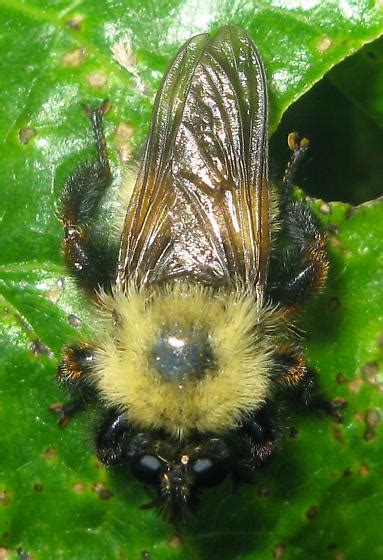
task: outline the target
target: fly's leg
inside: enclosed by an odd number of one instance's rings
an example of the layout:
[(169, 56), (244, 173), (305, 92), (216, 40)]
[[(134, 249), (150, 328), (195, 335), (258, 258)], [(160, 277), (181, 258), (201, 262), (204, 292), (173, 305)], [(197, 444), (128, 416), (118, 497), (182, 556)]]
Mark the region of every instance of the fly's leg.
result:
[(105, 101), (99, 107), (93, 108), (88, 106), (84, 107), (90, 119), (96, 146), (96, 158), (92, 161), (82, 164), (69, 176), (64, 185), (60, 200), (59, 216), (64, 228), (64, 255), (68, 268), (80, 286), (92, 297), (96, 298), (96, 291), (100, 287), (108, 289), (115, 276), (117, 257), (117, 248), (111, 245), (110, 240), (95, 227), (95, 220), (101, 199), (112, 180), (111, 172), (107, 154), (102, 122), (104, 114), (110, 107), (109, 102)]

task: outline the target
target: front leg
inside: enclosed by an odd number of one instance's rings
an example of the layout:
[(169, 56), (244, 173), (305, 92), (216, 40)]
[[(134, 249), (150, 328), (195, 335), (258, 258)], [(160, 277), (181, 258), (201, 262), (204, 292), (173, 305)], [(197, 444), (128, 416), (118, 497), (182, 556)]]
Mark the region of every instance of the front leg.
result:
[(297, 349), (284, 350), (280, 349), (277, 358), (279, 365), (278, 383), (284, 394), (287, 391), (290, 396), (296, 401), (298, 405), (308, 407), (313, 410), (319, 410), (331, 416), (334, 420), (339, 421), (342, 419), (342, 412), (346, 405), (346, 401), (342, 398), (328, 399), (318, 390), (317, 381), (317, 373), (311, 368), (307, 367), (303, 354)]
[(94, 348), (85, 343), (80, 345), (68, 346), (64, 348), (62, 361), (59, 365), (57, 375), (59, 383), (63, 385), (71, 392), (84, 394), (92, 392), (92, 376), (94, 363), (95, 359)]
[(99, 426), (96, 438), (96, 448), (97, 456), (101, 462), (108, 466), (115, 465), (119, 463), (123, 457), (123, 442), (130, 434), (132, 430), (130, 425), (126, 420), (124, 415), (119, 413), (113, 409), (107, 410), (107, 412), (100, 426)]
[(247, 480), (254, 470), (268, 460), (276, 450), (280, 439), (280, 435), (277, 430), (273, 422), (275, 419), (276, 413), (271, 405), (265, 405), (264, 408), (253, 413), (236, 432), (239, 443), (239, 448), (236, 453), (238, 460), (238, 469), (236, 468), (236, 476), (240, 479)]
[(280, 372), (278, 378), (278, 383), (281, 388), (290, 390), (297, 400), (307, 406), (313, 402), (315, 391), (315, 374), (313, 370), (307, 367), (304, 356), (300, 350), (292, 349), (283, 351), (282, 348), (277, 355), (277, 359)]
[(95, 358), (93, 348), (86, 344), (64, 347), (62, 362), (60, 362), (57, 373), (57, 378), (59, 382), (64, 388), (68, 390), (72, 398), (67, 404), (56, 403), (50, 407), (52, 410), (60, 415), (59, 422), (59, 426), (65, 426), (74, 415), (83, 410), (87, 403), (94, 398), (95, 394), (93, 383), (93, 366)]

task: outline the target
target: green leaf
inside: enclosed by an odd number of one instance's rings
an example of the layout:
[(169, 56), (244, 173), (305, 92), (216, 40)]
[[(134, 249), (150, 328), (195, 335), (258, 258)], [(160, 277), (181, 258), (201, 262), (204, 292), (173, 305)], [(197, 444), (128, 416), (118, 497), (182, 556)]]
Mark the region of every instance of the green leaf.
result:
[[(89, 442), (90, 413), (77, 418), (61, 431), (49, 406), (64, 399), (54, 379), (61, 348), (86, 322), (90, 312), (65, 272), (60, 251), (62, 232), (55, 216), (56, 201), (66, 175), (91, 152), (92, 139), (80, 104), (110, 98), (113, 107), (106, 120), (107, 136), (117, 184), (126, 155), (140, 150), (147, 130), (154, 96), (165, 68), (181, 44), (193, 34), (216, 29), (229, 21), (246, 27), (258, 45), (267, 70), (271, 108), (270, 127), (273, 132), (287, 108), (325, 75), (333, 66), (383, 33), (383, 11), (379, 2), (282, 1), (238, 2), (163, 0), (155, 3), (106, 1), (77, 3), (9, 0), (1, 2), (2, 33), (0, 37), (2, 109), (0, 116), (1, 149), (0, 298), (2, 356), (0, 363), (1, 462), (0, 467), (0, 556), (47, 558), (224, 558), (343, 559), (380, 558), (383, 548), (379, 525), (383, 499), (380, 481), (381, 447), (382, 335), (382, 202), (368, 203), (356, 209), (341, 204), (319, 205), (318, 210), (329, 233), (331, 269), (328, 287), (306, 312), (307, 353), (312, 364), (320, 373), (321, 386), (328, 396), (347, 398), (348, 406), (341, 424), (315, 413), (292, 412), (291, 425), (297, 429), (296, 437), (288, 438), (277, 456), (259, 472), (255, 486), (244, 486), (234, 495), (227, 485), (204, 493), (200, 515), (181, 536), (152, 512), (138, 509), (148, 499), (144, 489), (125, 472), (108, 472), (97, 463)], [(351, 103), (360, 107), (366, 98), (361, 84), (366, 81), (365, 68), (352, 56), (344, 75), (330, 81)], [(368, 80), (379, 94), (363, 110), (374, 126), (381, 127), (379, 86), (380, 72), (371, 73)], [(113, 59), (112, 48), (124, 40), (129, 72)], [(288, 155), (276, 155), (276, 165), (282, 167)], [(330, 149), (336, 154), (340, 144), (329, 139)], [(338, 128), (347, 124), (343, 113)], [(327, 200), (337, 199), (330, 190)]]
[(380, 38), (366, 45), (359, 51), (332, 69), (327, 75), (296, 103), (287, 110), (278, 129), (271, 142), (273, 158), (277, 163), (275, 171), (278, 175), (283, 173), (283, 159), (287, 157), (286, 136), (292, 130), (296, 130), (310, 139), (311, 148), (309, 156), (299, 170), (296, 177), (297, 183), (310, 194), (329, 200), (341, 200), (356, 204), (369, 200), (382, 194), (383, 170), (381, 163), (381, 156), (383, 149), (383, 82), (381, 64), (383, 49), (383, 40)]
[[(371, 119), (375, 120), (379, 127), (383, 127), (383, 68), (382, 64), (383, 58), (383, 36), (372, 43), (366, 45), (361, 49), (352, 57), (345, 61), (331, 77), (333, 82), (339, 90), (365, 113)], [(352, 78), (357, 74), (358, 80), (354, 82)]]

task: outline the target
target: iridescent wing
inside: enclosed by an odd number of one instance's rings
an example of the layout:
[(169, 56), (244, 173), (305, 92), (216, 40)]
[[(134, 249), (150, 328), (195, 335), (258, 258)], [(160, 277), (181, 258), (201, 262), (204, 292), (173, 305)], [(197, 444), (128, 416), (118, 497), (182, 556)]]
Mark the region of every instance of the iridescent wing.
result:
[(195, 36), (181, 48), (165, 76), (157, 96), (147, 145), (125, 221), (119, 260), (118, 283), (124, 287), (132, 277), (141, 285), (164, 282), (178, 278), (189, 278), (196, 282), (217, 286), (242, 284), (254, 286), (261, 294), (266, 278), (269, 247), (269, 194), (267, 180), (267, 100), (265, 75), (261, 59), (251, 38), (239, 26), (224, 26), (212, 39), (207, 34)]

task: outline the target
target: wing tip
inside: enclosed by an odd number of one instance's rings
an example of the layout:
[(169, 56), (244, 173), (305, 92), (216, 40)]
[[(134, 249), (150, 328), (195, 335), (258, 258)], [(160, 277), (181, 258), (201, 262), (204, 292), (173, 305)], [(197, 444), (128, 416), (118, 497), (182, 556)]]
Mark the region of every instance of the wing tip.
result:
[(253, 42), (252, 38), (246, 30), (241, 26), (237, 24), (231, 23), (227, 23), (219, 28), (213, 36), (214, 41), (217, 41), (225, 37), (228, 38), (228, 37), (232, 40), (244, 39), (249, 40)]

